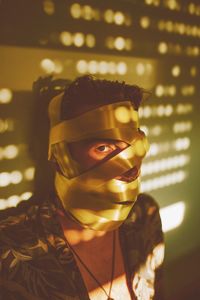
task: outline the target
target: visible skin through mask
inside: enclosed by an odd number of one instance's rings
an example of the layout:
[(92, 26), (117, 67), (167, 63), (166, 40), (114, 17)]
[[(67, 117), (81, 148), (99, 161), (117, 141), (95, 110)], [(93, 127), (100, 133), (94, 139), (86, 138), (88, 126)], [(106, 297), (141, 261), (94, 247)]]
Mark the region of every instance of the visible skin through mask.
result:
[[(87, 170), (99, 164), (104, 162), (117, 154), (129, 146), (129, 144), (124, 141), (119, 140), (101, 139), (94, 139), (90, 140), (86, 140), (75, 142), (69, 144), (69, 149), (74, 160), (78, 162), (82, 167), (83, 169)], [(139, 176), (139, 170), (134, 167), (126, 172), (120, 176), (114, 177), (116, 179), (128, 182), (135, 180), (135, 178)]]

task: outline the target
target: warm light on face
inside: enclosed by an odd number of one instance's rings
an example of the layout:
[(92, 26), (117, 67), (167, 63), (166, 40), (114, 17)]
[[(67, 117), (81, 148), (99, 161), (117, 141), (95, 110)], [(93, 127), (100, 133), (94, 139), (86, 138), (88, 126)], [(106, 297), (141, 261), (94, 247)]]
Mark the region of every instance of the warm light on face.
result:
[(182, 224), (184, 218), (185, 212), (185, 203), (181, 201), (160, 209), (160, 213), (162, 225), (163, 232), (167, 232), (176, 228)]

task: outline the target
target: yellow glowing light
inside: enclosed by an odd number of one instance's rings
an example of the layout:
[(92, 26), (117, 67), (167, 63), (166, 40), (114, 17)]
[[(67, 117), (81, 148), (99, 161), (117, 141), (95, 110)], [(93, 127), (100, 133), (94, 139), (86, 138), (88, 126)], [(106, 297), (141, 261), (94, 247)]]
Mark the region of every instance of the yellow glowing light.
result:
[(140, 76), (144, 75), (145, 71), (145, 65), (142, 63), (138, 63), (136, 66), (136, 73)]
[(116, 74), (117, 70), (117, 64), (115, 62), (111, 61), (109, 62), (108, 63), (108, 72), (113, 75), (114, 74)]
[(76, 68), (79, 73), (83, 74), (87, 72), (88, 70), (88, 65), (87, 61), (83, 60), (79, 60), (77, 63)]
[(55, 63), (50, 59), (46, 58), (44, 59), (40, 62), (40, 66), (46, 73), (50, 74), (54, 72), (55, 70)]
[(168, 49), (168, 47), (167, 43), (163, 42), (160, 42), (158, 45), (158, 53), (159, 51), (162, 55), (163, 54), (167, 53)]
[(81, 16), (81, 8), (80, 4), (76, 3), (75, 3), (71, 5), (70, 10), (71, 16), (76, 19), (80, 18)]
[(182, 137), (184, 138), (179, 138), (175, 140), (174, 145), (175, 150), (178, 151), (185, 150), (189, 148), (190, 146), (190, 138), (186, 137)]
[(84, 35), (85, 34), (78, 32), (74, 34), (73, 39), (74, 45), (77, 47), (82, 47), (84, 43), (85, 39)]
[(11, 90), (6, 88), (2, 88), (1, 90), (0, 88), (0, 103), (5, 104), (10, 103), (12, 99), (13, 95)]
[(104, 74), (108, 73), (108, 65), (106, 61), (100, 61), (99, 64), (99, 72), (100, 74)]
[(29, 167), (31, 168), (27, 168), (24, 172), (24, 178), (27, 180), (33, 180), (35, 172), (35, 168), (33, 167)]
[(109, 9), (105, 11), (104, 14), (104, 18), (107, 23), (113, 23), (114, 19), (114, 12), (110, 9)]
[(164, 95), (164, 87), (161, 85), (157, 85), (155, 91), (156, 96), (160, 97)]
[(174, 67), (173, 65), (172, 71), (171, 71), (173, 76), (176, 77), (178, 77), (180, 75), (181, 71), (180, 66), (176, 65)]
[(21, 200), (27, 200), (32, 196), (32, 192), (25, 192), (21, 195), (20, 199), (21, 197)]
[(165, 28), (165, 21), (161, 20), (158, 22), (158, 29), (160, 30), (164, 30)]
[(53, 1), (51, 0), (44, 0), (43, 3), (43, 8), (44, 12), (48, 15), (53, 15), (55, 12), (55, 5)]
[(172, 115), (173, 111), (173, 106), (169, 104), (165, 107), (165, 115), (168, 116)]
[(159, 105), (157, 108), (157, 114), (160, 118), (161, 117), (165, 114), (165, 107), (163, 105)]
[(184, 171), (178, 171), (176, 172), (170, 173), (162, 176), (156, 177), (152, 179), (144, 181), (142, 181), (141, 186), (141, 191), (143, 192), (147, 192), (162, 188), (179, 183), (183, 182), (186, 178), (186, 172)]
[(125, 49), (129, 51), (133, 48), (133, 44), (132, 39), (128, 38), (126, 39), (125, 40)]
[(10, 174), (7, 172), (4, 172), (0, 173), (0, 186), (3, 187), (4, 187), (10, 184)]
[(54, 73), (58, 74), (62, 73), (63, 69), (63, 65), (62, 64), (59, 60), (55, 60), (54, 63), (55, 64)]
[(125, 47), (125, 39), (122, 37), (117, 37), (114, 42), (114, 45), (117, 50), (123, 50)]
[(70, 32), (64, 31), (60, 33), (60, 40), (63, 45), (67, 46), (71, 46), (73, 42), (72, 35)]
[(13, 145), (9, 145), (5, 147), (4, 150), (4, 157), (7, 159), (12, 159), (16, 157), (18, 155), (19, 151), (17, 146)]
[(117, 107), (115, 111), (115, 116), (118, 121), (122, 123), (129, 123), (131, 119), (131, 117), (130, 112), (128, 108), (124, 106), (119, 106), (121, 107)]
[(153, 3), (153, 0), (145, 0), (145, 4), (150, 5), (154, 4)]
[(141, 27), (145, 29), (149, 27), (150, 25), (150, 18), (146, 16), (144, 16), (140, 19), (140, 23)]
[(92, 7), (88, 5), (84, 5), (82, 11), (83, 18), (86, 20), (92, 20), (93, 16), (93, 11)]
[(94, 60), (91, 60), (88, 64), (88, 69), (89, 73), (94, 74), (98, 73), (99, 67), (98, 62)]
[(8, 206), (11, 207), (16, 207), (17, 205), (20, 201), (20, 197), (16, 195), (12, 195), (14, 196), (9, 197), (7, 201), (8, 201)]
[(116, 179), (112, 179), (114, 180), (109, 181), (108, 185), (108, 189), (112, 192), (114, 193), (125, 192), (127, 189), (127, 183), (124, 182)]
[(146, 152), (146, 150), (144, 146), (144, 143), (140, 140), (139, 140), (135, 142), (135, 148), (134, 146), (135, 154), (138, 156), (144, 156)]
[(189, 12), (190, 14), (194, 14), (196, 10), (196, 7), (194, 3), (190, 3), (188, 7)]
[(145, 106), (143, 109), (143, 117), (145, 118), (149, 118), (152, 114), (152, 108), (149, 106)]
[(11, 171), (10, 178), (11, 183), (15, 184), (19, 184), (22, 180), (23, 176), (22, 178), (22, 175), (20, 171), (13, 171), (12, 173)]
[(166, 24), (166, 29), (168, 32), (172, 32), (173, 30), (173, 22), (171, 21), (167, 21)]
[(197, 75), (197, 69), (194, 65), (192, 68), (191, 66), (190, 73), (193, 78), (194, 77)]
[(92, 48), (94, 47), (96, 43), (95, 36), (91, 34), (87, 34), (85, 39), (85, 43), (87, 47)]
[(132, 158), (135, 154), (135, 149), (134, 149), (130, 147), (128, 147), (128, 148), (120, 153), (119, 156), (124, 159), (128, 159)]
[(184, 218), (185, 212), (185, 203), (182, 201), (181, 201), (160, 209), (160, 213), (162, 225), (163, 232), (167, 232), (171, 230), (176, 228), (182, 224)]
[(127, 64), (124, 62), (119, 62), (117, 65), (116, 70), (119, 75), (125, 75), (127, 72)]
[(138, 122), (138, 112), (134, 110), (133, 109), (130, 113), (131, 118), (134, 122)]
[(113, 37), (108, 37), (106, 40), (106, 45), (109, 49), (113, 49), (114, 47), (114, 43), (115, 41)]
[(114, 22), (118, 25), (122, 25), (124, 23), (125, 17), (123, 13), (119, 11), (117, 11), (114, 15)]
[(169, 9), (173, 10), (177, 9), (177, 4), (176, 0), (169, 0), (168, 3), (168, 5)]
[(168, 87), (168, 92), (170, 96), (175, 96), (176, 94), (176, 86), (174, 85), (172, 85)]

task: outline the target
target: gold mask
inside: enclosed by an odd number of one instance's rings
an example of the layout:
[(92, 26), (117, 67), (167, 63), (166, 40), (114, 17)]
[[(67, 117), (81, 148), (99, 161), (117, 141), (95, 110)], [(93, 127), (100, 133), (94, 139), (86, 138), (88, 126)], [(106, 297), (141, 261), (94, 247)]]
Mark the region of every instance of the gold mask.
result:
[[(83, 226), (96, 230), (101, 230), (105, 231), (112, 230), (120, 226), (127, 217), (136, 199), (139, 192), (139, 178), (129, 183), (114, 178), (135, 167), (139, 170), (143, 159), (148, 149), (148, 142), (143, 132), (139, 129), (138, 118), (138, 113), (134, 110), (130, 101), (121, 102), (105, 105), (84, 113), (80, 116), (64, 121), (59, 120), (60, 110), (60, 106), (63, 94), (61, 94), (52, 99), (49, 108), (49, 114), (51, 123), (51, 127), (49, 141), (49, 160), (55, 160), (60, 167), (60, 172), (56, 172), (55, 183), (56, 190), (65, 210), (77, 221)], [(73, 142), (92, 138), (95, 139), (112, 139), (125, 141), (129, 146), (116, 155), (109, 159), (88, 170), (84, 170), (72, 157), (69, 150), (69, 144)]]

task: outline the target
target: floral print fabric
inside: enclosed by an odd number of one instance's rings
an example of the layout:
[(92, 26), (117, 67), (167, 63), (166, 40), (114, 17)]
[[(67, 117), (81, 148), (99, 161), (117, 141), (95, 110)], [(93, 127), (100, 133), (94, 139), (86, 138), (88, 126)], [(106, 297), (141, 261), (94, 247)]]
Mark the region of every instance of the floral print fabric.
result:
[[(47, 201), (40, 206), (35, 205), (31, 207), (24, 212), (15, 216), (11, 216), (4, 220), (0, 224), (0, 300), (61, 300), (90, 300), (83, 280), (74, 259), (73, 255), (68, 246), (57, 217), (57, 209), (55, 204), (51, 201)], [(120, 241), (128, 283), (129, 290), (133, 299), (146, 300), (162, 299), (161, 290), (161, 267), (164, 255), (164, 246), (158, 207), (154, 200), (149, 196), (144, 194), (140, 194), (136, 203), (127, 219), (119, 229), (120, 237)]]

